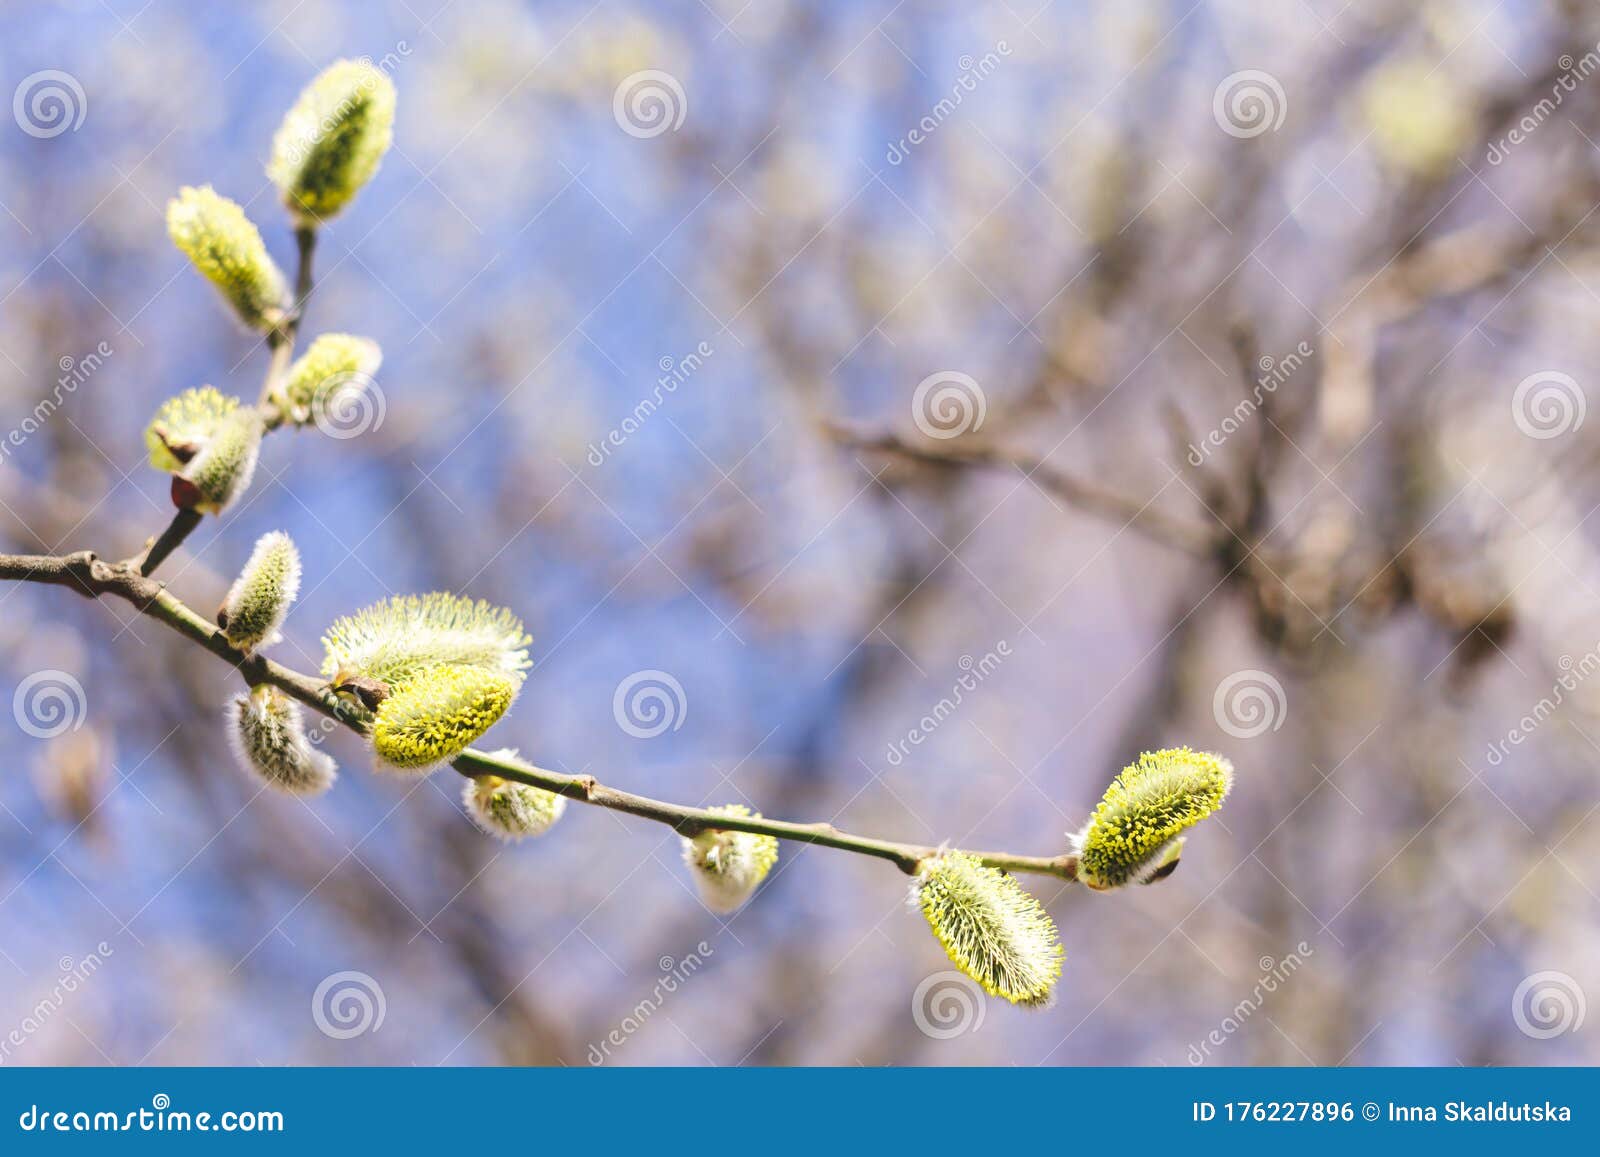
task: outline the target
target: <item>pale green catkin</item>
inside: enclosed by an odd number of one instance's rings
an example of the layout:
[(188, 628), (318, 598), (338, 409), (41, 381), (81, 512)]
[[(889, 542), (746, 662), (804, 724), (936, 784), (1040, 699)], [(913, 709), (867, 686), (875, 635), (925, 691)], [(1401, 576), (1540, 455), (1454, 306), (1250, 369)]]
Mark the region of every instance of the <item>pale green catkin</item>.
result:
[(310, 224), (333, 216), (344, 208), (376, 171), (391, 142), (397, 93), (387, 75), (366, 60), (340, 60), (325, 70), (303, 90), (276, 133), (267, 174), (279, 188), (285, 204), (301, 223)]
[(276, 641), (289, 608), (298, 594), (301, 577), (301, 561), (296, 547), (285, 532), (271, 532), (261, 537), (228, 594), (217, 616), (227, 642), (246, 653)]
[(291, 422), (301, 426), (312, 419), (315, 406), (319, 400), (326, 405), (332, 392), (353, 387), (366, 389), (382, 363), (382, 353), (377, 343), (365, 338), (343, 333), (331, 333), (318, 336), (290, 368), (279, 396), (274, 399)]
[(402, 683), (419, 671), (444, 664), (474, 667), (506, 677), (519, 687), (530, 661), (527, 647), (531, 641), (520, 619), (504, 608), (443, 592), (417, 596), (398, 596), (334, 621), (324, 636), (325, 657), (321, 673), (334, 682), (358, 676), (392, 685)]
[(240, 406), (222, 418), (209, 439), (178, 475), (192, 487), (189, 501), (182, 503), (201, 513), (220, 514), (248, 489), (253, 477), (265, 428), (260, 412), (253, 408)]
[(167, 206), (167, 224), (170, 238), (232, 306), (240, 320), (257, 331), (269, 331), (282, 322), (291, 297), (288, 282), (270, 256), (257, 229), (238, 204), (216, 193), (209, 185), (198, 188), (186, 187)]
[[(483, 831), (500, 839), (514, 841), (542, 835), (563, 815), (567, 804), (566, 798), (553, 792), (492, 775), (481, 775), (467, 780), (463, 787), (462, 802), (472, 820)], [(511, 749), (501, 749), (491, 753), (492, 757), (515, 758), (517, 753)]]

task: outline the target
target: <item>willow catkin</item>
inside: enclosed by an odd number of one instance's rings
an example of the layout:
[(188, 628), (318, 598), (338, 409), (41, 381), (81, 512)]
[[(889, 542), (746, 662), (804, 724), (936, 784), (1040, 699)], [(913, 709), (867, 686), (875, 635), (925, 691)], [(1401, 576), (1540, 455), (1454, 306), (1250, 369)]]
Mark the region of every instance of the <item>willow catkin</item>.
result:
[(990, 993), (1022, 1006), (1040, 1006), (1047, 1003), (1062, 967), (1063, 951), (1053, 922), (1038, 902), (1010, 876), (965, 853), (951, 851), (938, 854), (922, 864), (913, 888), (913, 899), (953, 963)]
[(301, 562), (297, 548), (285, 532), (269, 532), (258, 539), (250, 556), (228, 593), (218, 614), (218, 622), (228, 642), (239, 650), (250, 652), (263, 645), (276, 641), (290, 606), (298, 594), (301, 577)]
[[(726, 829), (709, 829), (683, 839), (683, 858), (691, 872), (702, 900), (713, 911), (724, 914), (734, 912), (747, 901), (774, 865), (778, 857), (778, 841), (771, 836)], [(744, 805), (732, 804), (707, 809), (714, 814), (731, 817), (761, 818)]]
[(1181, 850), (1181, 833), (1219, 809), (1232, 786), (1233, 768), (1228, 759), (1184, 747), (1144, 753), (1113, 780), (1087, 824), (1070, 838), (1079, 857), (1078, 879), (1093, 890), (1105, 891), (1132, 883), (1149, 882), (1155, 874), (1170, 870)]

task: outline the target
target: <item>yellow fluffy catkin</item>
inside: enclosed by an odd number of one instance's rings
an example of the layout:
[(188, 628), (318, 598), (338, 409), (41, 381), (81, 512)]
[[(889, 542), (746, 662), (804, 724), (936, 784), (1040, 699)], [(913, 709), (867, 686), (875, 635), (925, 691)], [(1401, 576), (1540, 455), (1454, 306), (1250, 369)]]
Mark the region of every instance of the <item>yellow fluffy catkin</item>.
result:
[(1047, 1004), (1062, 967), (1063, 952), (1053, 921), (1033, 896), (1021, 888), (1015, 879), (963, 852), (940, 852), (922, 864), (913, 888), (913, 899), (953, 963), (989, 993), (1020, 1005), (1035, 1007)]
[(1171, 870), (1181, 849), (1181, 833), (1219, 809), (1232, 786), (1233, 766), (1227, 759), (1184, 747), (1144, 753), (1113, 780), (1087, 824), (1070, 838), (1079, 857), (1078, 879), (1093, 890), (1105, 891), (1132, 883), (1148, 883), (1159, 873)]
[(505, 675), (475, 667), (448, 664), (424, 669), (396, 688), (379, 704), (372, 734), (375, 755), (381, 766), (408, 771), (429, 771), (459, 754), (501, 718), (515, 699), (516, 683)]

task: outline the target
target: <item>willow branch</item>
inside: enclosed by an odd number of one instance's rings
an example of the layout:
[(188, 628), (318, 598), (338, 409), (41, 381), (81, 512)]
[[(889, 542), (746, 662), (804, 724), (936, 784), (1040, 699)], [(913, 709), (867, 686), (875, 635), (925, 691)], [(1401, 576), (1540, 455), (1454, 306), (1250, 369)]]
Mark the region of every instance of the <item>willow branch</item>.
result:
[[(258, 404), (265, 413), (267, 430), (271, 431), (281, 424), (282, 417), (271, 400), (287, 375), (292, 359), (298, 329), (313, 287), (312, 265), (316, 239), (315, 228), (307, 226), (296, 227), (297, 267), (293, 302), (283, 322), (272, 330), (266, 339), (271, 355), (261, 390)], [(204, 517), (191, 509), (179, 508), (164, 532), (147, 541), (143, 550), (124, 564), (147, 578), (200, 526)]]
[[(260, 654), (245, 654), (230, 645), (219, 629), (129, 562), (108, 563), (87, 550), (61, 556), (0, 554), (0, 579), (63, 586), (92, 599), (110, 595), (127, 601), (142, 614), (154, 618), (229, 664), (252, 686), (269, 684), (364, 737), (371, 731), (372, 715), (361, 707), (336, 696), (325, 681), (280, 665)], [(828, 823), (801, 823), (753, 817), (729, 816), (642, 796), (605, 785), (592, 776), (574, 776), (544, 769), (522, 760), (469, 749), (453, 761), (454, 770), (467, 777), (491, 775), (541, 788), (577, 801), (661, 823), (688, 837), (712, 829), (744, 831), (888, 860), (909, 874), (941, 848), (849, 834)], [(973, 851), (968, 853), (997, 869), (1054, 876), (1071, 882), (1076, 879), (1077, 857), (1070, 853), (1048, 858), (1000, 852)]]

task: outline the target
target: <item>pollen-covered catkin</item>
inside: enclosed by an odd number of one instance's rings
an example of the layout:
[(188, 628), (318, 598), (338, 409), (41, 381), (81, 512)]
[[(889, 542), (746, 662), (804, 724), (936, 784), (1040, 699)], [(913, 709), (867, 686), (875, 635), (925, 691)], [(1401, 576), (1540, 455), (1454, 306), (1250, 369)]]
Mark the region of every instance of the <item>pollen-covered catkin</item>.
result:
[(264, 684), (254, 688), (248, 696), (237, 697), (229, 708), (229, 740), (241, 767), (275, 789), (297, 795), (314, 795), (325, 791), (336, 779), (336, 765), (330, 756), (312, 746), (305, 730), (299, 705), (277, 688)]
[(228, 642), (240, 650), (248, 652), (276, 640), (290, 606), (298, 594), (301, 577), (301, 563), (297, 548), (285, 532), (270, 532), (259, 539), (244, 567), (230, 589), (217, 618)]
[(447, 664), (425, 669), (398, 686), (379, 704), (372, 734), (375, 756), (382, 767), (425, 772), (461, 753), (505, 714), (515, 698), (517, 685), (509, 676), (475, 667)]
[(228, 301), (244, 325), (259, 331), (271, 330), (283, 321), (290, 297), (288, 282), (270, 256), (258, 230), (238, 204), (216, 193), (210, 186), (186, 187), (167, 206), (167, 225), (171, 240)]
[[(724, 914), (734, 912), (747, 901), (778, 859), (778, 841), (772, 836), (726, 829), (709, 829), (683, 840), (683, 854), (704, 903), (715, 912)], [(730, 817), (761, 818), (744, 805), (732, 804), (707, 809), (715, 814)]]
[(373, 176), (391, 143), (396, 97), (394, 86), (385, 73), (366, 60), (339, 60), (321, 73), (303, 90), (276, 133), (267, 172), (282, 194), (285, 206), (303, 223), (313, 223), (337, 214)]
[(1051, 991), (1061, 972), (1063, 953), (1054, 923), (1035, 898), (1011, 877), (967, 854), (953, 851), (938, 854), (922, 864), (911, 895), (952, 962), (991, 994), (1024, 1006), (1041, 1006), (1049, 1001)]
[(1219, 809), (1232, 786), (1233, 768), (1228, 759), (1184, 747), (1143, 754), (1114, 779), (1087, 824), (1070, 838), (1079, 857), (1078, 879), (1092, 889), (1104, 891), (1132, 883), (1148, 882), (1154, 874), (1170, 868), (1181, 848), (1180, 833)]

